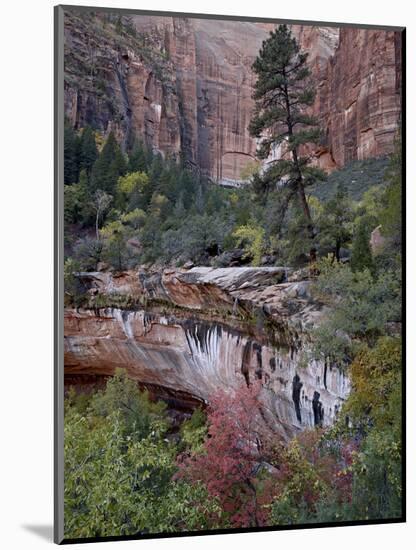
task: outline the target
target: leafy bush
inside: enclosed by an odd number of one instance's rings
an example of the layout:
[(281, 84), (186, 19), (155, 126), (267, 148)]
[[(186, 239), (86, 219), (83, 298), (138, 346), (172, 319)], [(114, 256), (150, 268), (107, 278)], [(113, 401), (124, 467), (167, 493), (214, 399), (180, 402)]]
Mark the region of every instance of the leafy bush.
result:
[(238, 245), (242, 246), (245, 252), (245, 257), (252, 258), (252, 265), (257, 266), (261, 264), (261, 259), (265, 251), (265, 245), (264, 241), (265, 235), (264, 228), (251, 224), (237, 227), (233, 234), (233, 235), (236, 240)]
[(120, 372), (109, 381), (105, 390), (93, 396), (87, 409), (71, 396), (66, 400), (64, 441), (65, 445), (65, 537), (76, 538), (170, 532), (201, 529), (218, 526), (221, 511), (214, 499), (209, 498), (205, 487), (199, 483), (191, 484), (171, 480), (176, 468), (176, 447), (165, 436), (169, 424), (162, 405), (150, 403), (147, 395), (138, 391), (136, 385)]
[(401, 269), (386, 271), (380, 274), (375, 278), (368, 270), (353, 272), (348, 265), (333, 263), (329, 260), (324, 260), (318, 263), (320, 274), (312, 288), (315, 298), (331, 306), (326, 321), (311, 331), (313, 342), (313, 352), (316, 357), (322, 359), (328, 358), (339, 365), (349, 363), (354, 351), (354, 344), (363, 341), (371, 345), (375, 343), (378, 337), (388, 333), (390, 324), (400, 322), (401, 318)]

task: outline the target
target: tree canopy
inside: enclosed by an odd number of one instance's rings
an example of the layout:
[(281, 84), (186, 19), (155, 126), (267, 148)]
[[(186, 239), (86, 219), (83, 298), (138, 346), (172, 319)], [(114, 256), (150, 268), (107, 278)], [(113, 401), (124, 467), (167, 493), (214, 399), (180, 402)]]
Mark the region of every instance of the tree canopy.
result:
[(307, 64), (308, 54), (300, 51), (300, 47), (287, 25), (281, 25), (264, 41), (258, 56), (253, 64), (253, 69), (257, 77), (254, 89), (255, 111), (249, 127), (251, 135), (259, 139), (260, 143), (257, 153), (258, 158), (265, 159), (276, 153), (270, 160), (269, 165), (264, 174), (255, 175), (254, 180), (255, 188), (266, 191), (271, 188), (278, 189), (281, 201), (287, 206), (291, 201), (296, 200), (306, 221), (307, 236), (312, 242), (315, 236), (313, 221), (304, 188), (324, 178), (323, 172), (311, 164), (311, 159), (306, 149), (306, 145), (318, 142), (320, 134), (316, 119), (309, 114), (308, 108), (313, 104), (315, 93), (310, 77), (310, 70)]

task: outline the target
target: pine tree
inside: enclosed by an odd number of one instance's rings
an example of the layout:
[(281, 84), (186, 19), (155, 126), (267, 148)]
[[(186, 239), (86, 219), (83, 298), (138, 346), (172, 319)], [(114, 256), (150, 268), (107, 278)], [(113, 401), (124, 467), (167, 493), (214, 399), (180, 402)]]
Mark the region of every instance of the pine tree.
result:
[(365, 269), (374, 270), (374, 264), (370, 246), (370, 233), (365, 218), (360, 220), (360, 221), (355, 234), (352, 247), (351, 262), (351, 268), (354, 272), (358, 271), (362, 271)]
[(94, 164), (97, 158), (98, 154), (94, 133), (91, 127), (86, 126), (83, 131), (81, 136), (80, 143), (80, 154), (79, 167), (80, 171), (85, 170), (89, 178)]
[(78, 182), (79, 172), (79, 139), (71, 124), (66, 120), (64, 128), (64, 184), (72, 184)]
[(147, 157), (142, 142), (136, 142), (131, 153), (129, 157), (128, 168), (128, 172), (142, 172), (146, 171), (147, 167)]
[(190, 209), (194, 200), (195, 192), (194, 178), (193, 178), (191, 173), (187, 170), (183, 169), (180, 174), (178, 179), (178, 183), (183, 202), (183, 205), (186, 210)]
[(94, 191), (100, 189), (112, 195), (115, 194), (118, 178), (126, 173), (127, 167), (126, 161), (114, 136), (113, 132), (111, 132), (100, 154), (93, 167), (91, 177), (91, 190)]
[(353, 217), (352, 204), (347, 191), (344, 186), (339, 185), (333, 198), (326, 202), (319, 217), (319, 239), (321, 247), (328, 248), (333, 251), (334, 257), (339, 263), (340, 255), (341, 247), (351, 241), (352, 234), (351, 228)]
[(127, 171), (127, 163), (126, 158), (117, 143), (114, 159), (111, 163), (109, 169), (108, 176), (110, 188), (114, 194), (117, 183), (119, 177), (125, 175)]
[(152, 155), (152, 159), (149, 165), (148, 176), (149, 174), (149, 184), (146, 189), (144, 196), (145, 200), (145, 204), (150, 204), (153, 194), (158, 190), (159, 186), (159, 179), (162, 173), (164, 166), (163, 157), (159, 154)]
[(257, 174), (254, 179), (254, 187), (258, 190), (267, 191), (273, 188), (277, 188), (286, 207), (282, 211), (286, 211), (289, 203), (296, 200), (301, 208), (307, 227), (307, 233), (311, 242), (311, 255), (313, 250), (312, 243), (315, 236), (315, 230), (307, 198), (305, 192), (306, 187), (324, 178), (324, 173), (316, 167), (310, 166), (310, 157), (303, 153), (305, 144), (316, 143), (319, 139), (319, 131), (316, 120), (305, 111), (313, 104), (315, 92), (310, 82), (310, 71), (307, 65), (308, 53), (302, 53), (295, 39), (286, 25), (280, 25), (263, 44), (259, 54), (253, 65), (253, 69), (257, 76), (253, 97), (256, 103), (255, 110), (249, 129), (252, 136), (262, 140), (257, 152), (258, 159), (266, 159), (278, 146), (282, 146), (283, 156), (269, 163), (270, 167), (262, 174)]

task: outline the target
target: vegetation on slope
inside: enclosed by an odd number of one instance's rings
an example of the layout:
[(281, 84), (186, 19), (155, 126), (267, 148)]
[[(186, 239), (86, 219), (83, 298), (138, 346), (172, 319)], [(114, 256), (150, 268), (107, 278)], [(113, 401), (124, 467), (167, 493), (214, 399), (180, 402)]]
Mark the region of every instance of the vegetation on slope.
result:
[[(82, 270), (95, 270), (102, 260), (118, 271), (145, 263), (164, 265), (182, 265), (189, 261), (202, 265), (227, 266), (237, 262), (253, 264), (300, 265), (307, 263), (308, 242), (305, 238), (306, 225), (296, 202), (282, 212), (281, 196), (279, 190), (270, 190), (266, 196), (256, 194), (250, 186), (242, 189), (228, 189), (217, 186), (191, 172), (172, 159), (164, 159), (138, 142), (129, 154), (123, 154), (111, 132), (100, 151), (95, 142), (97, 133), (88, 127), (77, 133), (66, 124), (65, 138), (65, 241), (67, 255), (77, 262)], [(315, 244), (319, 256), (324, 257), (330, 254), (349, 256), (355, 242), (363, 237), (368, 242), (370, 233), (380, 222), (385, 186), (377, 183), (365, 192), (359, 201), (352, 201), (346, 186), (338, 186), (328, 199), (320, 201), (313, 193), (308, 199), (315, 226)]]
[[(307, 430), (284, 446), (262, 421), (256, 384), (213, 396), (207, 411), (197, 411), (176, 430), (163, 404), (155, 403), (121, 372), (108, 382), (105, 390), (82, 396), (71, 391), (65, 400), (65, 534), (70, 538), (226, 528), (392, 518), (400, 518), (402, 493), (401, 448), (402, 367), (401, 358), (401, 143), (390, 159), (382, 185), (379, 177), (385, 161), (366, 162), (331, 175), (333, 185), (311, 186), (309, 195), (302, 184), (307, 171), (293, 181), (298, 194), (288, 202), (279, 178), (265, 184), (258, 173), (250, 187), (231, 191), (209, 184), (172, 159), (164, 158), (139, 143), (124, 154), (111, 132), (104, 144), (95, 130), (87, 127), (77, 134), (68, 124), (65, 130), (65, 223), (66, 251), (65, 278), (68, 301), (75, 303), (81, 293), (74, 271), (102, 268), (121, 270), (141, 264), (181, 265), (188, 261), (206, 265), (233, 265), (237, 263), (307, 265), (312, 242), (318, 256), (312, 270), (314, 297), (331, 307), (327, 322), (310, 330), (310, 345), (304, 360), (322, 359), (332, 368), (348, 369), (353, 389), (333, 428)], [(379, 226), (382, 239), (376, 251), (369, 246), (370, 231)], [(284, 177), (297, 170), (294, 160)], [(296, 139), (292, 134), (292, 153), (296, 148)], [(350, 180), (352, 169), (358, 182)], [(310, 213), (305, 216), (304, 199)]]

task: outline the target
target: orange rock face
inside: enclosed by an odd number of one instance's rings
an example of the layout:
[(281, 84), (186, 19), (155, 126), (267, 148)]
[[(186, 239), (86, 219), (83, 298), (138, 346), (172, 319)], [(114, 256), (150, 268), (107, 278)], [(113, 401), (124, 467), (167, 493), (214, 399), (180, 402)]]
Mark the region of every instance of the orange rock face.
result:
[[(325, 311), (317, 304), (312, 304), (308, 293), (309, 281), (289, 282), (290, 274), (283, 268), (210, 268), (198, 267), (188, 271), (173, 270), (162, 272), (127, 272), (116, 278), (108, 273), (77, 274), (91, 286), (91, 305), (85, 309), (66, 308), (64, 320), (64, 351), (65, 373), (68, 382), (85, 384), (91, 376), (94, 384), (102, 377), (111, 376), (118, 366), (126, 369), (130, 377), (159, 396), (173, 398), (183, 404), (207, 402), (218, 389), (229, 389), (254, 380), (262, 380), (262, 398), (272, 422), (276, 424), (283, 437), (290, 437), (299, 430), (315, 424), (313, 404), (317, 394), (324, 413), (320, 423), (331, 426), (350, 389), (350, 382), (344, 372), (323, 362), (310, 360), (306, 366), (299, 366), (303, 348), (307, 341), (304, 330), (307, 324), (318, 323)], [(94, 300), (99, 296), (106, 298), (109, 304), (120, 303), (127, 297), (132, 298), (128, 307), (99, 307)], [(297, 379), (302, 390), (296, 403), (293, 396), (293, 385)]]
[(399, 33), (374, 30), (362, 30), (342, 28), (339, 35), (339, 45), (321, 75), (320, 83), (317, 88), (317, 95), (314, 111), (320, 117), (325, 134), (322, 145), (323, 163), (324, 167), (330, 166), (339, 167), (352, 160), (385, 155), (391, 153), (400, 115), (401, 103), (401, 41)]
[[(101, 29), (104, 16), (87, 19), (67, 13), (65, 21), (66, 46), (65, 111), (75, 128), (90, 124), (106, 134), (112, 129), (126, 147), (137, 136), (164, 154), (182, 155), (192, 167), (221, 184), (240, 185), (244, 167), (255, 158), (256, 144), (247, 131), (253, 109), (252, 90), (254, 79), (251, 66), (264, 40), (275, 24), (168, 17), (136, 16), (131, 18), (137, 33), (135, 37), (121, 39), (111, 35), (108, 25)], [(307, 51), (317, 91), (313, 112), (319, 118), (323, 132), (322, 142), (314, 151), (317, 164), (330, 171), (352, 160), (388, 154), (392, 149), (400, 111), (401, 71), (401, 41), (399, 33), (391, 31), (294, 25), (292, 29), (302, 48)]]

